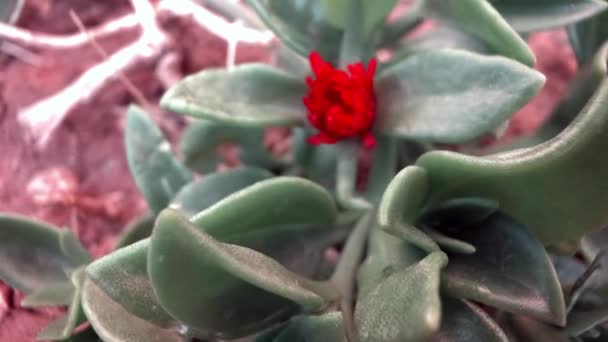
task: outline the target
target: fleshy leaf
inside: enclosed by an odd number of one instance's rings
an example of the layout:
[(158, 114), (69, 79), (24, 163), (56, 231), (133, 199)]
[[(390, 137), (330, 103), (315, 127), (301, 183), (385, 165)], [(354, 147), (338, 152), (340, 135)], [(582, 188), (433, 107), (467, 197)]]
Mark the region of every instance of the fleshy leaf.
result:
[(608, 149), (608, 141), (603, 133), (608, 129), (608, 108), (603, 103), (608, 100), (608, 82), (606, 78), (587, 105), (572, 124), (556, 137), (542, 144), (529, 148), (483, 157), (473, 157), (451, 152), (439, 151), (427, 153), (418, 160), (417, 165), (425, 168), (429, 175), (430, 185), (429, 206), (451, 198), (466, 197), (478, 197), (495, 199), (500, 204), (501, 210), (526, 226), (546, 245), (577, 241), (587, 232), (604, 227), (608, 222), (608, 189), (596, 181), (608, 175), (608, 159), (596, 157)]
[(144, 239), (148, 238), (151, 234), (153, 230), (155, 219), (156, 217), (153, 215), (148, 213), (141, 217), (137, 218), (128, 225), (119, 239), (115, 249), (119, 249), (135, 243)]
[(64, 255), (71, 260), (73, 260), (79, 264), (82, 265), (88, 264), (92, 261), (92, 257), (71, 230), (67, 229), (62, 229), (64, 230), (60, 230), (60, 235), (59, 240), (60, 246)]
[(608, 250), (604, 250), (596, 256), (586, 271), (577, 280), (574, 284), (570, 292), (570, 298), (568, 318), (568, 322), (566, 329), (570, 335), (580, 335), (585, 333), (602, 323), (608, 322)]
[(266, 168), (273, 168), (281, 165), (283, 161), (275, 159), (264, 145), (264, 129), (260, 128), (236, 126), (229, 123), (223, 123), (206, 120), (196, 120), (190, 124), (183, 134), (180, 145), (181, 152), (183, 156), (185, 164), (191, 169), (201, 173), (206, 173), (216, 171), (220, 160), (217, 149), (224, 143), (231, 143), (237, 145), (240, 149), (240, 156), (241, 162), (247, 165), (254, 165)]
[(160, 305), (150, 282), (147, 269), (147, 259), (149, 240), (147, 239), (120, 249), (96, 261), (86, 268), (88, 280), (95, 283), (95, 291), (104, 291), (104, 297), (111, 298), (113, 305), (120, 306), (122, 311), (128, 312), (132, 316), (143, 320), (160, 328), (174, 329), (178, 324)]
[(278, 226), (288, 224), (331, 225), (336, 221), (336, 207), (334, 201), (325, 189), (307, 180), (293, 177), (276, 177), (268, 180), (261, 181), (229, 196), (191, 218), (193, 223), (215, 238), (240, 233), (271, 226)]
[(125, 142), (129, 167), (136, 184), (153, 212), (158, 212), (167, 206), (169, 202), (182, 186), (189, 182), (193, 176), (174, 156), (168, 142), (163, 136), (161, 131), (143, 110), (135, 106), (130, 106), (127, 116), (127, 124), (125, 130)]
[(176, 329), (165, 329), (153, 324), (130, 313), (123, 307), (115, 301), (92, 281), (86, 278), (83, 288), (83, 308), (91, 324), (99, 336), (105, 341), (154, 342), (182, 342), (184, 339), (178, 333)]
[(85, 276), (84, 267), (81, 267), (72, 274), (72, 283), (75, 289), (73, 295), (68, 311), (64, 316), (54, 321), (38, 333), (37, 340), (64, 340), (71, 336), (77, 326), (86, 320), (82, 311), (81, 302), (82, 288)]
[[(362, 19), (363, 25), (363, 32), (365, 36), (369, 36), (379, 24), (383, 22), (394, 7), (398, 1), (396, 0), (382, 0), (378, 1), (366, 1), (362, 2), (364, 15)], [(346, 15), (351, 4), (351, 2), (347, 0), (321, 0), (323, 9), (327, 15), (327, 19), (334, 25), (340, 28), (345, 28), (347, 20)]]
[(359, 299), (369, 292), (384, 278), (388, 275), (398, 270), (404, 269), (413, 265), (422, 260), (425, 255), (423, 251), (412, 244), (387, 233), (378, 227), (372, 227), (368, 241), (368, 253), (366, 258), (359, 268), (357, 278)]
[(426, 195), (428, 191), (428, 180), (426, 171), (422, 168), (414, 166), (404, 168), (395, 176), (384, 193), (378, 209), (378, 221), (381, 226), (391, 226), (401, 221), (414, 224), (421, 211), (426, 200)]
[(52, 284), (39, 289), (26, 296), (21, 302), (20, 306), (27, 308), (45, 306), (59, 306), (68, 305), (72, 302), (76, 289), (72, 283), (67, 281), (63, 283)]
[(465, 241), (477, 247), (474, 255), (450, 254), (450, 261), (442, 274), (442, 287), (450, 296), (472, 300), (510, 312), (528, 315), (558, 325), (564, 325), (566, 320), (565, 303), (559, 282), (553, 265), (543, 246), (536, 240), (524, 226), (501, 214), (495, 214), (475, 225), (464, 228), (457, 232), (450, 232), (449, 236)]
[(494, 6), (509, 23), (513, 28), (519, 32), (529, 32), (545, 30), (573, 24), (584, 19), (595, 16), (608, 8), (608, 4), (600, 0), (493, 0), (489, 0)]
[(597, 52), (606, 41), (608, 38), (608, 11), (604, 11), (603, 13), (592, 18), (574, 25), (568, 27), (568, 32), (571, 44), (580, 65), (585, 65), (594, 58)]
[(286, 46), (303, 56), (308, 57), (310, 52), (317, 51), (328, 61), (337, 61), (339, 49), (338, 48), (342, 38), (342, 32), (330, 24), (322, 7), (321, 0), (300, 1), (296, 0), (248, 0), (248, 2), (266, 24)]
[(291, 319), (271, 342), (304, 342), (335, 341), (344, 341), (344, 330), (341, 312), (331, 312), (320, 316), (297, 316)]
[(541, 88), (545, 79), (543, 75), (514, 61), (498, 56), (484, 56), (465, 51), (445, 49), (418, 53), (407, 58), (382, 72), (376, 80), (376, 87), (379, 109), (375, 130), (388, 134), (428, 142), (457, 143), (469, 141), (495, 129), (531, 99)]
[(250, 167), (242, 167), (232, 170), (219, 173), (210, 174), (201, 179), (184, 186), (180, 192), (174, 198), (169, 207), (180, 211), (187, 216), (192, 216), (197, 213), (206, 209), (231, 194), (249, 186), (272, 176), (268, 171), (261, 169)]
[(473, 36), (477, 37), (482, 40), (495, 51), (505, 56), (516, 60), (526, 65), (531, 66), (535, 65), (535, 56), (526, 43), (511, 27), (507, 22), (492, 6), (487, 0), (429, 0), (426, 4), (426, 8), (429, 14), (441, 22), (454, 27)]
[(506, 314), (504, 318), (501, 321), (501, 326), (511, 339), (511, 341), (520, 341), (549, 342), (570, 342), (569, 338), (564, 330), (523, 315)]
[(392, 58), (385, 64), (381, 64), (380, 71), (386, 68), (396, 64), (408, 57), (426, 51), (433, 50), (446, 49), (467, 50), (471, 52), (475, 52), (481, 54), (490, 54), (491, 50), (484, 42), (459, 30), (447, 27), (439, 27), (431, 31), (420, 34), (420, 35), (405, 42), (400, 48), (396, 50)]
[(165, 108), (179, 113), (222, 123), (248, 127), (289, 126), (302, 124), (305, 120), (306, 112), (302, 99), (306, 92), (306, 87), (303, 81), (280, 70), (263, 64), (243, 64), (231, 70), (221, 69), (208, 69), (187, 77), (167, 91), (161, 101), (161, 105)]
[(28, 293), (36, 291), (57, 284), (64, 284), (70, 281), (70, 274), (76, 270), (81, 264), (81, 259), (66, 255), (61, 245), (61, 231), (47, 224), (29, 219), (21, 216), (2, 214), (0, 218), (0, 278), (11, 286)]
[[(299, 307), (306, 311), (316, 311), (327, 305), (334, 294), (327, 285), (311, 281), (292, 273), (271, 258), (245, 247), (218, 242), (171, 209), (167, 209), (160, 214), (150, 242), (148, 265), (151, 282), (162, 306), (174, 317), (186, 324), (211, 336), (226, 338), (236, 338), (264, 328), (296, 312)], [(176, 279), (174, 269), (180, 269), (183, 274)]]
[(600, 230), (590, 233), (584, 236), (581, 242), (581, 251), (586, 259), (590, 262), (595, 259), (600, 252), (604, 250), (608, 250), (608, 227)]
[(434, 252), (416, 264), (404, 269), (396, 271), (380, 281), (377, 286), (359, 299), (356, 306), (355, 317), (360, 337), (362, 342), (384, 341), (389, 342), (414, 341), (425, 341), (440, 328), (441, 316), (441, 300), (439, 294), (440, 272), (447, 262), (447, 256), (441, 252)]
[(440, 330), (429, 340), (432, 342), (509, 342), (508, 338), (497, 323), (482, 309), (473, 303), (463, 300), (457, 300), (449, 298), (442, 298), (442, 320)]

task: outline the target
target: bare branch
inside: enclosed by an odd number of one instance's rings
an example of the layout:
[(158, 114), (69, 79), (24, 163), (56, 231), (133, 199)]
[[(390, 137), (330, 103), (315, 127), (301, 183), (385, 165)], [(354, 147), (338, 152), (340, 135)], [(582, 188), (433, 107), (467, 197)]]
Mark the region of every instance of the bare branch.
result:
[(178, 16), (191, 16), (194, 22), (224, 40), (228, 40), (232, 37), (237, 37), (238, 41), (245, 43), (266, 45), (272, 42), (274, 35), (269, 30), (262, 31), (242, 26), (235, 26), (231, 23), (215, 14), (203, 7), (190, 0), (163, 0), (158, 5), (158, 10), (166, 11)]
[(157, 19), (157, 12), (150, 2), (149, 0), (130, 0), (135, 12), (135, 14), (143, 30), (142, 33), (142, 38), (153, 44), (166, 40), (166, 35), (159, 27)]
[(0, 22), (0, 38), (25, 46), (32, 47), (58, 49), (66, 49), (79, 47), (88, 43), (89, 35), (99, 39), (103, 37), (112, 35), (119, 32), (137, 27), (138, 23), (137, 17), (132, 14), (108, 22), (105, 24), (89, 30), (89, 34), (81, 33), (70, 35), (54, 35), (29, 31)]
[[(75, 18), (82, 33), (64, 37), (33, 33), (6, 25), (0, 24), (0, 37), (23, 43), (28, 46), (34, 46), (52, 48), (68, 48), (91, 43), (105, 60), (88, 70), (66, 87), (57, 93), (25, 108), (18, 113), (18, 120), (34, 137), (39, 148), (44, 148), (52, 134), (66, 116), (79, 105), (91, 99), (109, 82), (118, 77), (137, 101), (152, 113), (157, 112), (156, 107), (150, 105), (145, 98), (125, 76), (125, 72), (135, 65), (159, 60), (166, 52), (172, 41), (157, 23), (158, 15), (164, 12), (177, 17), (192, 17), (192, 23), (198, 25), (225, 40), (229, 42), (228, 67), (234, 63), (236, 44), (240, 42), (265, 45), (273, 42), (273, 34), (269, 31), (261, 31), (245, 27), (238, 23), (231, 23), (190, 0), (161, 0), (154, 6), (147, 0), (131, 0), (136, 13), (116, 20), (87, 32), (83, 25)], [(99, 38), (125, 29), (134, 27), (139, 24), (142, 28), (142, 34), (138, 40), (109, 56), (97, 42)], [(166, 78), (163, 82), (170, 83), (176, 80)]]

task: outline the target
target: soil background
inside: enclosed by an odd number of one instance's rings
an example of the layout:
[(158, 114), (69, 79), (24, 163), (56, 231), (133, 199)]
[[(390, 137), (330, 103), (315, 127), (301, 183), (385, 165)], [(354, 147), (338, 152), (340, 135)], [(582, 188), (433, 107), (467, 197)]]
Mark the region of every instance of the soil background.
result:
[[(117, 80), (110, 83), (97, 96), (73, 110), (53, 135), (46, 149), (39, 150), (17, 121), (17, 114), (20, 109), (59, 91), (100, 60), (99, 54), (89, 44), (69, 50), (33, 50), (40, 58), (37, 66), (0, 52), (0, 211), (22, 214), (59, 226), (71, 228), (94, 256), (99, 257), (110, 251), (118, 236), (130, 221), (146, 212), (146, 206), (130, 176), (123, 146), (124, 108), (133, 101), (125, 87)], [(538, 58), (537, 68), (549, 78), (542, 92), (512, 119), (506, 134), (506, 139), (531, 133), (544, 121), (566, 89), (568, 82), (576, 73), (576, 65), (564, 31), (554, 31), (531, 35), (530, 43)], [(77, 33), (77, 28), (69, 18), (68, 12), (73, 9), (89, 28), (132, 11), (127, 0), (28, 0), (17, 26), (35, 31), (58, 34)], [(227, 46), (225, 41), (184, 20), (167, 23), (164, 28), (180, 38), (176, 43), (180, 54), (180, 72), (186, 74), (206, 68), (224, 66)], [(34, 341), (37, 332), (61, 313), (60, 309), (31, 310), (20, 307), (21, 294), (0, 282), (0, 342)], [(150, 101), (155, 103), (165, 89), (156, 77), (155, 65), (138, 65), (126, 75)], [(269, 61), (271, 53), (267, 47), (239, 45), (236, 62)], [(133, 41), (139, 33), (137, 28), (99, 40), (109, 54)], [(174, 127), (178, 133), (186, 124), (182, 117), (169, 113), (163, 113), (161, 126)], [(167, 131), (173, 143), (178, 135)]]

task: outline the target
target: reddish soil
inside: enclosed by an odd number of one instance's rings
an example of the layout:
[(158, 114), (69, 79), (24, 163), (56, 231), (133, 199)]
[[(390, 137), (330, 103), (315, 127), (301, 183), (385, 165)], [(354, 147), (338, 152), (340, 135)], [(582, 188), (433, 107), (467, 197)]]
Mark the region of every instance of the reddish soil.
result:
[[(42, 61), (40, 65), (32, 66), (7, 55), (0, 54), (0, 170), (0, 211), (23, 214), (63, 227), (71, 228), (94, 256), (98, 257), (110, 251), (117, 237), (129, 221), (146, 211), (146, 207), (130, 176), (123, 147), (124, 108), (133, 100), (120, 81), (113, 81), (95, 98), (72, 111), (54, 134), (45, 150), (35, 149), (31, 138), (27, 136), (15, 119), (18, 110), (62, 89), (90, 67), (101, 60), (98, 54), (90, 45), (77, 48), (59, 52), (46, 50), (34, 51)], [(76, 33), (77, 29), (67, 15), (72, 8), (89, 28), (125, 14), (131, 8), (125, 0), (29, 0), (18, 25), (36, 31), (60, 34)], [(176, 43), (181, 56), (181, 72), (185, 74), (206, 68), (224, 66), (227, 46), (224, 41), (184, 20), (166, 23), (167, 30), (180, 38)], [(21, 295), (0, 283), (0, 340), (9, 342), (34, 341), (36, 333), (60, 312), (56, 310), (30, 310), (19, 307)], [(140, 65), (126, 75), (153, 104), (165, 90), (155, 75), (153, 65)], [(108, 53), (112, 53), (135, 39), (139, 32), (135, 29), (100, 40), (101, 45)], [(265, 60), (269, 53), (264, 47), (240, 46), (237, 52), (237, 62)], [(164, 113), (165, 124), (180, 128), (185, 124), (180, 116)]]
[[(146, 211), (145, 205), (130, 176), (123, 147), (124, 108), (133, 100), (121, 82), (113, 81), (98, 96), (71, 112), (55, 133), (44, 151), (37, 150), (15, 119), (18, 110), (60, 90), (91, 66), (99, 62), (100, 58), (93, 48), (87, 45), (76, 49), (58, 52), (42, 50), (34, 52), (40, 56), (41, 65), (33, 66), (14, 58), (0, 53), (0, 178), (0, 211), (18, 213), (72, 229), (96, 258), (109, 252), (117, 237), (129, 221)], [(548, 81), (542, 93), (529, 105), (514, 117), (507, 133), (512, 136), (530, 133), (536, 129), (548, 115), (576, 70), (575, 63), (562, 31), (535, 35), (530, 39), (538, 57), (538, 69), (548, 76)], [(126, 0), (29, 0), (18, 26), (47, 33), (68, 34), (78, 31), (68, 16), (68, 11), (73, 8), (87, 26), (93, 26), (126, 13), (130, 8)], [(20, 308), (20, 294), (0, 283), (0, 341), (14, 342), (33, 341), (37, 332), (61, 311), (56, 309), (32, 310)], [(170, 31), (180, 38), (177, 43), (182, 56), (181, 71), (185, 74), (205, 68), (224, 65), (226, 44), (215, 36), (184, 21), (169, 23)], [(129, 78), (151, 102), (155, 102), (164, 90), (154, 73), (153, 65), (141, 65), (127, 74)], [(101, 44), (110, 54), (135, 39), (138, 33), (136, 29), (101, 40)], [(266, 60), (269, 52), (259, 47), (243, 46), (237, 54), (239, 61)], [(168, 124), (179, 129), (185, 124), (180, 117), (165, 112), (162, 117)], [(50, 189), (40, 186), (45, 183)]]

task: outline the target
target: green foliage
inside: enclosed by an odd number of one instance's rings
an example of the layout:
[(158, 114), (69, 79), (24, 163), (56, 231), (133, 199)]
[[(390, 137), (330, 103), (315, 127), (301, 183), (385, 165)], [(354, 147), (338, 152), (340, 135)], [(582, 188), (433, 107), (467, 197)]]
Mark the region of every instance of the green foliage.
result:
[[(419, 0), (389, 24), (386, 20), (397, 1), (289, 0), (248, 0), (249, 4), (281, 41), (278, 68), (257, 64), (242, 65), (229, 70), (209, 69), (187, 77), (164, 95), (161, 106), (195, 118), (180, 140), (178, 158), (161, 131), (143, 110), (131, 106), (127, 117), (125, 145), (132, 176), (149, 205), (150, 213), (134, 221), (120, 238), (115, 251), (94, 262), (72, 233), (17, 216), (0, 215), (0, 279), (25, 292), (24, 307), (68, 306), (67, 314), (42, 331), (39, 338), (71, 341), (219, 341), (233, 338), (244, 342), (523, 341), (600, 341), (608, 338), (608, 239), (605, 227), (608, 222), (607, 158), (608, 102), (608, 32), (604, 0)], [(306, 78), (311, 72), (304, 58), (313, 50), (337, 67), (369, 59), (384, 48), (393, 52), (374, 75), (377, 115), (373, 130), (377, 143), (375, 149), (362, 151), (359, 139), (344, 140), (335, 145), (310, 146), (305, 139), (312, 134), (302, 99), (307, 94)], [(480, 138), (498, 131), (510, 117), (536, 95), (545, 77), (530, 67), (536, 59), (520, 34), (566, 25), (581, 68), (577, 80), (552, 117), (537, 135), (473, 155), (440, 150), (434, 143), (473, 144)], [(265, 129), (277, 126), (293, 127), (291, 154), (278, 157), (265, 148)], [(239, 147), (241, 167), (221, 172), (218, 148), (227, 143)], [(408, 33), (428, 18), (439, 25), (410, 40)], [(74, 328), (87, 318), (93, 328), (74, 335)]]

